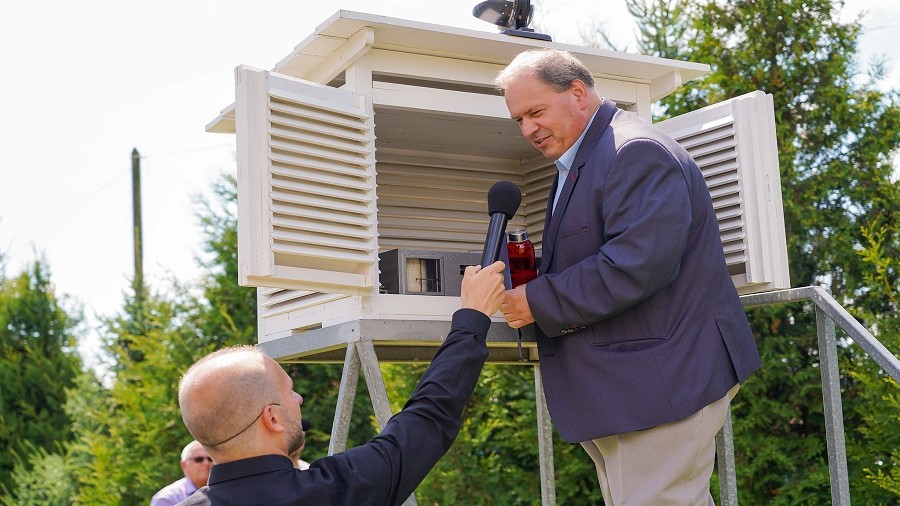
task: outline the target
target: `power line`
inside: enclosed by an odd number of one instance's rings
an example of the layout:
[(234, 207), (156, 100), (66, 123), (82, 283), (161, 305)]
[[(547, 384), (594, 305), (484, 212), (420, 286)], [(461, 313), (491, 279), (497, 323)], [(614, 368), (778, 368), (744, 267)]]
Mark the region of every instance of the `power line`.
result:
[(122, 170), (117, 173), (108, 181), (99, 188), (90, 194), (82, 200), (64, 212), (62, 218), (56, 221), (35, 235), (35, 238), (39, 238), (55, 227), (62, 224), (75, 217), (76, 211), (94, 199), (99, 194), (121, 178), (130, 172)]
[(872, 27), (864, 27), (862, 31), (865, 32), (869, 32), (889, 28), (900, 27), (900, 21), (889, 23), (884, 25), (880, 25)]
[[(50, 231), (76, 217), (77, 212), (105, 190), (125, 176), (131, 173), (129, 170), (122, 170), (113, 175), (113, 177), (73, 206), (65, 210), (60, 217), (35, 235), (34, 238), (41, 238)], [(140, 155), (140, 159), (158, 159), (191, 153), (216, 150), (226, 147), (233, 147), (233, 144), (224, 143), (219, 145), (168, 152), (152, 155)]]
[(155, 159), (191, 153), (215, 150), (225, 147), (234, 147), (234, 143), (225, 143), (217, 145), (198, 148), (194, 148), (152, 155), (141, 155), (141, 159)]

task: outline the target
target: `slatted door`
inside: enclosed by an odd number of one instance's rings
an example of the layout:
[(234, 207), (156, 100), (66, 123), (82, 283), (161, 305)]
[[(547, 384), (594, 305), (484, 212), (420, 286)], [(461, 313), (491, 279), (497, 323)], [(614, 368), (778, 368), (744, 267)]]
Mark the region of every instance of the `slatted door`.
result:
[(740, 294), (753, 293), (790, 287), (777, 150), (772, 96), (757, 91), (655, 124), (688, 150), (701, 169), (713, 200), (728, 268)]
[(376, 292), (377, 244), (375, 193), (374, 123), (371, 104), (361, 95), (241, 65), (236, 70), (236, 122), (238, 165), (238, 225), (240, 284), (247, 286), (275, 287), (312, 293), (371, 294)]

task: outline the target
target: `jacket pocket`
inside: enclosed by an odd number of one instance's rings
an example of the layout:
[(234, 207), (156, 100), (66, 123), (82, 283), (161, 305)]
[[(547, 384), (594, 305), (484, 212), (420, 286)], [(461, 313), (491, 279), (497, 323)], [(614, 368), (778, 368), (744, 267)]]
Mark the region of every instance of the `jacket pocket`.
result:
[(648, 350), (665, 342), (667, 338), (642, 338), (640, 339), (624, 339), (612, 341), (600, 342), (595, 342), (590, 345), (592, 349), (607, 351), (622, 352), (632, 352)]
[(588, 228), (589, 227), (585, 226), (578, 227), (560, 231), (557, 236), (559, 240), (560, 239), (577, 235), (584, 234), (588, 232)]

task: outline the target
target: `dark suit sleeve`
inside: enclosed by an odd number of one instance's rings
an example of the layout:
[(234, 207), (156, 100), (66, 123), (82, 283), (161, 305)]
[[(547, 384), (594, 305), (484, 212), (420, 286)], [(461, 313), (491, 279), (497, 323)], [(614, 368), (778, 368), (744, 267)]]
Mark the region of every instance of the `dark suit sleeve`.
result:
[(348, 504), (394, 505), (403, 503), (450, 447), (460, 429), (462, 412), (473, 391), (488, 353), (485, 339), (491, 320), (481, 312), (470, 309), (460, 309), (453, 316), (451, 331), (445, 341), (437, 351), (403, 410), (391, 418), (381, 433), (368, 443), (332, 457), (350, 468), (351, 478), (346, 484)]
[(585, 327), (617, 314), (652, 295), (677, 277), (681, 260), (687, 245), (691, 223), (690, 197), (686, 179), (680, 164), (662, 145), (651, 139), (634, 139), (620, 147), (606, 174), (588, 173), (588, 180), (577, 182), (592, 185), (589, 191), (574, 194), (566, 209), (595, 214), (583, 219), (589, 233), (599, 234), (598, 227), (603, 229), (602, 237), (559, 237), (554, 255), (568, 256), (578, 260), (561, 271), (541, 276), (527, 285), (526, 290), (528, 301), (537, 322), (548, 336), (559, 335), (560, 329)]

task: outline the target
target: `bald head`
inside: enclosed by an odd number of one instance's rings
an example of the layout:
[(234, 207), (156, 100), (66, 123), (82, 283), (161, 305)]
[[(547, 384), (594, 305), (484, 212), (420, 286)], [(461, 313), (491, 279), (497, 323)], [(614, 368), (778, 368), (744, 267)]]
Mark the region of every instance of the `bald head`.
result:
[(279, 373), (284, 374), (276, 363), (256, 348), (247, 345), (220, 350), (203, 358), (190, 367), (182, 378), (179, 387), (179, 403), (184, 423), (194, 438), (213, 451), (225, 451), (248, 444), (253, 432), (247, 430), (266, 406), (282, 403), (279, 388)]

